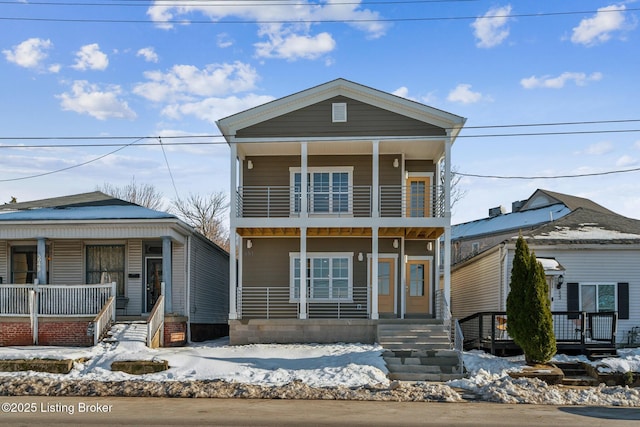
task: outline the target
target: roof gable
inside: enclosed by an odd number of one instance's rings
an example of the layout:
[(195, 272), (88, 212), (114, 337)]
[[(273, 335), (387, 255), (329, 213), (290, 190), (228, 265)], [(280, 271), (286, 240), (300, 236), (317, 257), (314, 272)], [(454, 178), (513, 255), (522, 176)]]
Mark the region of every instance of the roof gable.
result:
[(541, 189), (537, 189), (521, 208), (523, 210), (543, 207), (559, 203), (563, 204), (573, 211), (579, 208), (584, 208), (608, 214), (615, 214), (615, 212), (611, 211), (589, 199)]
[(455, 138), (464, 124), (464, 118), (426, 105), (358, 84), (344, 79), (337, 79), (332, 81), (270, 102), (219, 120), (217, 124), (227, 140), (232, 141), (240, 131), (270, 120), (281, 117), (337, 97), (342, 97), (384, 110), (439, 128), (452, 130), (452, 136)]

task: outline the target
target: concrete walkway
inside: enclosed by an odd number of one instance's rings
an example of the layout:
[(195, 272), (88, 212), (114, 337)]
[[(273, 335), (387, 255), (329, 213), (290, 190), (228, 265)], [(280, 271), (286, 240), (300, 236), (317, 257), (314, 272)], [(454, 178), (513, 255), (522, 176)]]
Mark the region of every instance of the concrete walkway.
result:
[(565, 427), (576, 426), (586, 427), (595, 426), (639, 426), (640, 408), (572, 406), (524, 405), (482, 403), (448, 403), (345, 401), (215, 399), (118, 398), (0, 397), (0, 424), (4, 426), (33, 426), (141, 425), (192, 426), (196, 425), (237, 426), (386, 426), (410, 427), (415, 426), (539, 426), (553, 425)]

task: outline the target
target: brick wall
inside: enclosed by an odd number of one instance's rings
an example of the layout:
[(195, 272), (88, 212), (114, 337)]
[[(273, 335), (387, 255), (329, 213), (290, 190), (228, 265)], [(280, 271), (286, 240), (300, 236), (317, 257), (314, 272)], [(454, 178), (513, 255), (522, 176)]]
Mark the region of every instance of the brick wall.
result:
[(165, 317), (164, 332), (164, 347), (171, 347), (184, 346), (187, 341), (187, 317), (172, 317), (168, 316)]
[[(91, 321), (87, 319), (55, 319), (39, 318), (38, 333), (38, 345), (44, 345), (67, 346), (93, 346), (93, 336), (87, 336), (87, 329)], [(30, 322), (29, 318), (19, 319), (2, 319), (0, 322), (0, 346), (22, 346), (33, 345), (33, 340)]]
[(0, 322), (0, 346), (20, 346), (33, 345), (33, 340), (31, 327), (29, 319), (25, 320), (9, 320)]
[(40, 345), (75, 346), (93, 346), (93, 335), (88, 336), (87, 331), (88, 327), (91, 322), (87, 320), (76, 320), (44, 319), (40, 318), (39, 323), (38, 340)]

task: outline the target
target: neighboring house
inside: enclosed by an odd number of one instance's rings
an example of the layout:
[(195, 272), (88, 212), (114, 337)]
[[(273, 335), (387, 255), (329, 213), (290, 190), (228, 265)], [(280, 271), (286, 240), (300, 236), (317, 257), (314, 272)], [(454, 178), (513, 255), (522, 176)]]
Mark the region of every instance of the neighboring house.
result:
[[(516, 240), (520, 232), (545, 269), (552, 311), (561, 313), (566, 311), (592, 313), (617, 312), (616, 343), (626, 343), (633, 328), (640, 326), (640, 221), (618, 215), (589, 200), (538, 189), (519, 211), (495, 217), (454, 226), (454, 247), (463, 248), (471, 242), (477, 242), (481, 245), (478, 252), (467, 256), (452, 266), (451, 278), (452, 310), (454, 317), (461, 319), (479, 312), (505, 311)], [(564, 315), (565, 319), (573, 319), (573, 315)], [(562, 322), (559, 314), (554, 321)], [(565, 333), (574, 333), (573, 329)]]
[[(142, 319), (148, 316), (164, 290), (164, 342), (167, 346), (184, 344), (191, 339), (196, 341), (226, 335), (228, 307), (228, 254), (173, 215), (149, 209), (96, 192), (28, 202), (0, 205), (0, 345), (27, 345), (35, 341), (44, 345), (89, 345), (93, 342), (87, 331), (93, 328), (92, 320), (115, 291), (115, 321)], [(38, 301), (37, 307), (29, 306), (27, 299), (30, 291), (34, 291)], [(109, 283), (115, 283), (113, 290)]]
[(451, 147), (465, 122), (464, 118), (403, 98), (342, 79), (338, 79), (222, 119), (217, 122), (231, 149), (230, 252), (238, 254), (238, 268), (230, 267), (230, 340), (232, 344), (263, 342), (298, 342), (375, 341), (377, 319), (442, 318), (443, 301), (448, 300), (449, 276), (447, 268), (442, 291), (438, 291), (437, 270), (440, 238), (446, 249), (443, 254), (449, 262)]

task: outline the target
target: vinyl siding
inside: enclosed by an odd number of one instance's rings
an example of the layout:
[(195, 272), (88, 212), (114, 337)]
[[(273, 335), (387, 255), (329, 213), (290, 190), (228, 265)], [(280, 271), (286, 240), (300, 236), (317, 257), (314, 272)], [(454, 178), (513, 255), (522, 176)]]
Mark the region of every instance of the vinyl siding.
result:
[(172, 312), (179, 315), (189, 315), (186, 312), (186, 254), (185, 245), (179, 244), (173, 241), (172, 246)]
[[(564, 283), (595, 283), (599, 282), (616, 284), (622, 282), (629, 283), (629, 304), (630, 318), (625, 320), (619, 318), (617, 333), (617, 342), (626, 342), (628, 331), (635, 326), (640, 326), (640, 251), (636, 250), (614, 249), (554, 250), (553, 248), (535, 247), (536, 257), (553, 257), (566, 268)], [(554, 301), (554, 310), (559, 311), (566, 310), (567, 298), (567, 286), (562, 286), (561, 290), (553, 289)]]
[(190, 323), (216, 324), (227, 323), (229, 310), (229, 255), (200, 238), (194, 236), (191, 240), (190, 263), (191, 272), (190, 307)]
[[(349, 135), (354, 136), (410, 136), (445, 135), (444, 129), (359, 101), (342, 96), (329, 99), (237, 131), (236, 136), (241, 138), (260, 137), (324, 137)], [(336, 123), (332, 122), (332, 103), (347, 103), (347, 121)]]
[(0, 276), (2, 279), (2, 283), (6, 284), (9, 283), (9, 275), (8, 266), (9, 262), (8, 245), (6, 241), (0, 240)]
[[(143, 244), (142, 240), (129, 240), (127, 244), (126, 274), (125, 277), (126, 282), (125, 289), (126, 295), (129, 299), (125, 311), (126, 315), (138, 315), (142, 313), (143, 309), (143, 286), (142, 281), (144, 276), (142, 250), (143, 252)], [(138, 275), (138, 278), (130, 277), (132, 275)]]
[(484, 311), (496, 311), (501, 310), (500, 295), (501, 278), (500, 259), (500, 251), (496, 250), (470, 263), (451, 272), (451, 308), (453, 317), (461, 319), (474, 313)]
[(58, 240), (51, 243), (52, 249), (50, 268), (50, 282), (53, 284), (76, 285), (85, 284), (86, 278), (84, 272), (84, 246), (82, 241), (72, 240)]

